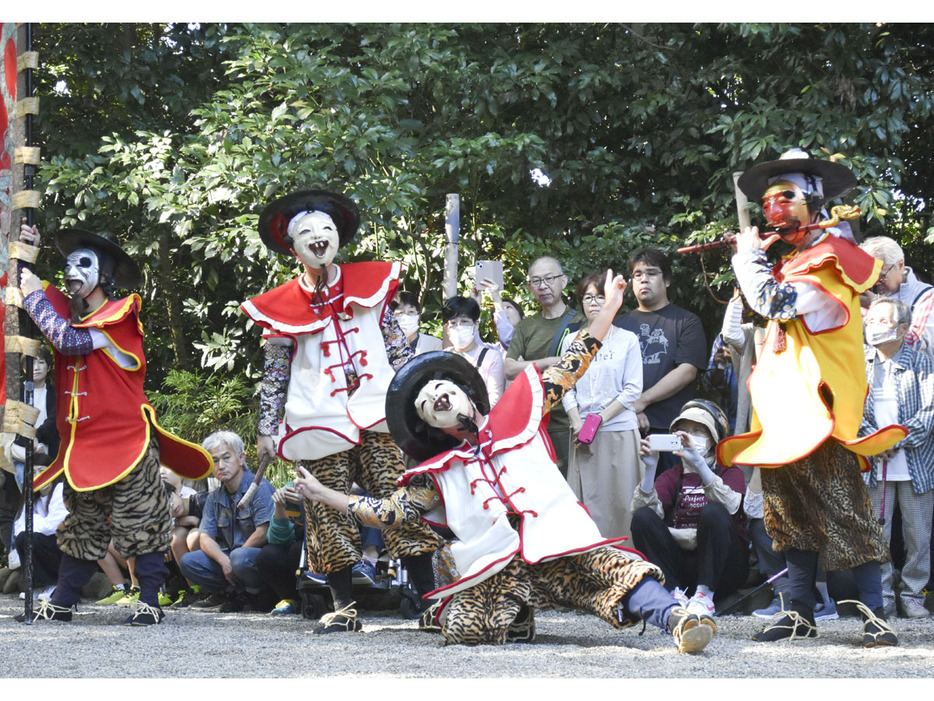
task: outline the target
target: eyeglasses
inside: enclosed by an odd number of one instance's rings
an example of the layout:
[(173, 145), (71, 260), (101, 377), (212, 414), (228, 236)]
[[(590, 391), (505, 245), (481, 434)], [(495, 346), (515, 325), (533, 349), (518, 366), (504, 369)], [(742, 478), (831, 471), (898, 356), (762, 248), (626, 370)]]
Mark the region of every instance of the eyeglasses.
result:
[(469, 319), (452, 319), (446, 322), (446, 326), (449, 328), (468, 327), (474, 326), (474, 322)]
[(881, 282), (885, 280), (887, 276), (895, 266), (895, 263), (887, 268), (882, 270), (877, 281)]
[(546, 284), (549, 287), (553, 286), (554, 282), (560, 278), (564, 277), (564, 274), (560, 274), (556, 275), (550, 275), (542, 277), (530, 277), (527, 282), (533, 287), (539, 287)]
[(649, 279), (658, 277), (658, 276), (662, 275), (662, 271), (657, 269), (648, 269), (646, 270), (641, 270), (633, 272), (632, 276), (633, 280)]
[(587, 294), (582, 297), (582, 303), (585, 305), (589, 305), (595, 302), (602, 304), (605, 302), (605, 295), (599, 295)]

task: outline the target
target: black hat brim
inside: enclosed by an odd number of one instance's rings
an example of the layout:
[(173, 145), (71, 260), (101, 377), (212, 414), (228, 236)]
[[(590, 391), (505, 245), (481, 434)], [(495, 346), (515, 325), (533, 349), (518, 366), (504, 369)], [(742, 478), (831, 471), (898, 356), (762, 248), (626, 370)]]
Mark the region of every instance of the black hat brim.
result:
[(343, 195), (322, 190), (306, 190), (292, 193), (276, 200), (267, 205), (260, 215), (258, 227), (261, 239), (269, 248), (279, 253), (291, 254), (292, 248), (287, 242), (287, 231), (289, 223), (296, 215), (304, 211), (319, 211), (328, 214), (337, 226), (340, 248), (352, 240), (359, 225), (360, 218), (358, 206), (349, 198)]
[(463, 357), (447, 351), (433, 351), (416, 356), (398, 370), (388, 388), (386, 398), (386, 415), (387, 425), (394, 440), (404, 453), (420, 462), (427, 460), (446, 450), (456, 447), (458, 441), (438, 429), (428, 426), (418, 415), (415, 404), (418, 394), (427, 382), (434, 380), (448, 380), (461, 387), (474, 403), (481, 414), (489, 414), (490, 406), (486, 387), (478, 371)]
[(821, 178), (824, 202), (843, 196), (856, 186), (856, 177), (850, 169), (836, 162), (813, 158), (786, 158), (767, 162), (756, 165), (744, 172), (737, 182), (740, 189), (750, 201), (758, 202), (769, 186), (769, 181), (774, 177), (789, 173), (803, 173)]
[(85, 230), (72, 228), (59, 230), (54, 237), (55, 246), (65, 258), (77, 249), (90, 248), (109, 256), (114, 260), (114, 285), (119, 288), (129, 290), (137, 289), (142, 281), (142, 272), (137, 264), (119, 245), (109, 238)]

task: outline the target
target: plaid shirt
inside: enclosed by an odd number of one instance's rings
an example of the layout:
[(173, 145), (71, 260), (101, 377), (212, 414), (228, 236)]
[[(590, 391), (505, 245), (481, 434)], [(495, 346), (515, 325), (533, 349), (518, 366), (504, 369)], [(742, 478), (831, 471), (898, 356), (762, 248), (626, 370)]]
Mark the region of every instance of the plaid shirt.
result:
[[(894, 447), (904, 450), (911, 478), (915, 491), (920, 494), (934, 488), (934, 411), (934, 362), (927, 354), (913, 350), (908, 344), (904, 344), (893, 358), (892, 376), (896, 384), (899, 424), (908, 429), (908, 436)], [(873, 382), (876, 364), (880, 360), (874, 347), (866, 346), (866, 372), (870, 390), (867, 395), (860, 435), (867, 435), (880, 428), (875, 424)], [(873, 468), (866, 477), (869, 485), (874, 486), (881, 477), (882, 460), (872, 457)]]

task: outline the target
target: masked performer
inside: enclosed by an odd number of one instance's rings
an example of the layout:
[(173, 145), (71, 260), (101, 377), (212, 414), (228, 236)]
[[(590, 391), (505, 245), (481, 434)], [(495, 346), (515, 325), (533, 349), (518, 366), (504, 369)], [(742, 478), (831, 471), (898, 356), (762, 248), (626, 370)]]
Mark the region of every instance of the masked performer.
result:
[[(390, 494), (404, 469), (403, 456), (388, 433), (385, 420), (385, 394), (396, 370), (413, 356), (389, 306), (398, 288), (399, 263), (367, 262), (337, 265), (333, 262), (339, 249), (353, 238), (360, 220), (355, 202), (344, 196), (319, 190), (292, 193), (268, 205), (259, 218), (260, 238), (274, 251), (295, 257), (305, 271), (289, 282), (244, 303), (241, 310), (264, 329), (265, 368), (262, 386), (258, 446), (259, 461), (278, 455), (307, 469), (330, 488), (349, 492), (354, 482), (376, 498)], [(359, 631), (362, 626), (353, 607), (352, 568), (362, 559), (358, 527), (345, 515), (311, 502), (305, 504), (308, 564), (312, 571), (326, 575), (336, 611), (325, 615), (317, 632)], [(426, 524), (415, 524), (386, 535), (386, 546), (391, 556), (401, 558), (420, 597), (435, 587), (431, 556), (441, 542)]]
[[(827, 570), (852, 570), (860, 593), (864, 646), (897, 645), (897, 636), (884, 619), (881, 586), (881, 564), (890, 557), (881, 526), (872, 514), (868, 492), (859, 472), (869, 468), (865, 456), (881, 452), (906, 436), (903, 427), (891, 426), (865, 437), (858, 436), (866, 393), (859, 294), (874, 285), (882, 264), (836, 233), (823, 207), (825, 202), (848, 192), (856, 183), (852, 172), (841, 164), (809, 158), (801, 151), (792, 151), (778, 160), (754, 166), (741, 177), (738, 184), (750, 201), (761, 200), (767, 222), (778, 231), (763, 240), (754, 226), (737, 235), (732, 266), (745, 297), (754, 310), (769, 320), (763, 348), (749, 382), (754, 414), (750, 431), (719, 443), (718, 456), (723, 465), (760, 466), (766, 526), (776, 549), (783, 552), (789, 572), (790, 606), (753, 639), (762, 642), (791, 638), (818, 637), (814, 618), (816, 570), (819, 556)], [(779, 238), (794, 248), (773, 270), (766, 258), (766, 249)]]
[(582, 332), (560, 360), (542, 376), (531, 366), (518, 376), (491, 412), (484, 382), (470, 363), (454, 354), (443, 352), (424, 353), (401, 369), (392, 382), (387, 397), (389, 428), (404, 452), (423, 462), (405, 473), (396, 492), (385, 499), (350, 496), (325, 487), (302, 469), (294, 484), (303, 495), (365, 524), (386, 529), (385, 533), (419, 519), (446, 525), (456, 535), (451, 547), (460, 578), (430, 595), (441, 602), (431, 611), (448, 644), (496, 644), (534, 638), (534, 610), (555, 606), (570, 606), (595, 614), (619, 629), (643, 620), (672, 633), (680, 651), (697, 652), (708, 644), (717, 629), (711, 616), (690, 614), (660, 585), (661, 571), (633, 551), (625, 551), (603, 537), (558, 470), (547, 432), (548, 412), (587, 369), (622, 302), (625, 280), (608, 272), (605, 289), (606, 302), (587, 332)]
[[(113, 298), (115, 288), (132, 289), (140, 283), (141, 273), (134, 261), (115, 243), (103, 236), (77, 229), (63, 229), (55, 235), (55, 245), (66, 259), (64, 281), (70, 297), (39, 279), (26, 268), (20, 274), (25, 309), (55, 349), (55, 385), (58, 389), (57, 422), (62, 445), (50, 466), (34, 478), (37, 491), (63, 473), (67, 480), (63, 497), (69, 513), (57, 535), (63, 555), (52, 599), (42, 601), (35, 619), (70, 621), (83, 586), (98, 569), (97, 561), (105, 556), (111, 539), (120, 555), (135, 559), (135, 573), (141, 589), (135, 612), (124, 624), (142, 627), (161, 622), (165, 616), (158, 604), (159, 591), (167, 574), (163, 559), (170, 542), (171, 518), (159, 470), (160, 462), (184, 477), (200, 479), (212, 470), (211, 456), (200, 447), (176, 437), (157, 426), (155, 413), (144, 394), (145, 364), (139, 294), (120, 299)], [(24, 224), (20, 240), (38, 246), (39, 230)]]

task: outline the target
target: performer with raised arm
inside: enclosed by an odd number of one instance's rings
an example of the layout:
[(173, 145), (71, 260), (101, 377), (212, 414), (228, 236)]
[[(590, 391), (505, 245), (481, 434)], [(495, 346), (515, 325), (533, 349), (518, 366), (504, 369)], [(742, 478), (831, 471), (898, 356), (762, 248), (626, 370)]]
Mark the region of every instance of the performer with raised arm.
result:
[[(260, 215), (259, 229), (262, 240), (272, 251), (291, 256), (301, 264), (304, 272), (290, 281), (242, 304), (243, 313), (263, 328), (265, 366), (261, 392), (258, 447), (260, 464), (276, 455), (299, 464), (331, 488), (347, 492), (354, 482), (376, 498), (389, 495), (404, 470), (403, 456), (387, 431), (385, 420), (385, 393), (397, 369), (414, 356), (389, 306), (398, 288), (400, 264), (383, 262), (334, 263), (338, 250), (352, 240), (361, 219), (356, 204), (346, 196), (321, 190), (295, 192), (270, 203)], [(326, 575), (336, 611), (325, 615), (319, 633), (358, 631), (363, 628), (353, 604), (352, 569), (362, 558), (359, 528), (346, 516), (311, 502), (305, 503), (308, 565), (313, 572)], [(426, 524), (417, 523), (385, 535), (386, 548), (393, 557), (400, 557), (419, 596), (435, 588), (431, 556), (441, 542)]]
[(620, 629), (644, 620), (672, 634), (680, 652), (696, 652), (707, 646), (717, 629), (711, 616), (690, 614), (661, 586), (662, 572), (633, 551), (625, 550), (604, 538), (559, 471), (546, 429), (551, 408), (587, 369), (622, 302), (626, 281), (608, 271), (604, 289), (606, 301), (586, 332), (582, 332), (559, 361), (541, 375), (532, 364), (517, 377), (491, 411), (483, 380), (469, 362), (451, 353), (425, 353), (400, 369), (387, 392), (387, 415), (392, 435), (407, 454), (424, 462), (404, 473), (399, 490), (384, 499), (351, 496), (323, 485), (301, 466), (294, 487), (307, 498), (361, 523), (386, 529), (386, 533), (420, 519), (446, 525), (456, 536), (451, 548), (460, 578), (430, 595), (441, 600), (431, 611), (448, 644), (496, 644), (534, 638), (534, 609), (565, 605), (592, 613)]
[[(750, 431), (719, 442), (718, 457), (722, 465), (760, 466), (765, 524), (777, 550), (783, 551), (789, 572), (790, 601), (772, 624), (752, 638), (757, 641), (818, 637), (814, 617), (816, 572), (819, 556), (827, 570), (852, 570), (860, 593), (864, 646), (897, 645), (897, 635), (883, 618), (880, 564), (890, 557), (881, 526), (872, 513), (867, 489), (860, 473), (869, 467), (865, 456), (879, 453), (901, 440), (907, 432), (901, 426), (888, 426), (868, 436), (858, 436), (868, 387), (865, 379), (859, 294), (873, 286), (882, 265), (829, 227), (812, 226), (827, 219), (824, 203), (849, 191), (856, 183), (854, 174), (841, 164), (807, 157), (803, 151), (792, 151), (777, 160), (757, 165), (744, 173), (737, 183), (750, 201), (761, 201), (768, 224), (779, 231), (762, 240), (756, 227), (748, 227), (736, 236), (732, 261), (737, 280), (751, 308), (770, 320), (758, 362), (748, 381), (754, 410)], [(779, 239), (793, 249), (774, 269), (766, 258), (766, 250)]]
[[(111, 539), (120, 555), (135, 559), (135, 572), (141, 591), (135, 612), (124, 624), (143, 627), (161, 622), (165, 616), (158, 603), (159, 590), (167, 574), (163, 559), (170, 543), (170, 513), (159, 470), (160, 462), (184, 477), (200, 479), (212, 472), (211, 456), (199, 446), (180, 439), (159, 427), (143, 389), (146, 365), (138, 293), (115, 299), (115, 289), (133, 289), (142, 281), (139, 267), (116, 243), (100, 235), (78, 229), (62, 229), (55, 236), (55, 245), (65, 258), (65, 284), (70, 298), (26, 269), (20, 273), (24, 307), (55, 350), (55, 384), (58, 389), (57, 422), (62, 444), (51, 465), (34, 478), (34, 488), (38, 490), (63, 473), (67, 480), (63, 496), (69, 514), (57, 534), (63, 556), (55, 589), (49, 600), (43, 600), (34, 619), (71, 621), (73, 606), (79, 601), (82, 587), (98, 569), (97, 561), (105, 556)], [(39, 230), (24, 223), (20, 237), (23, 242), (39, 246)]]

